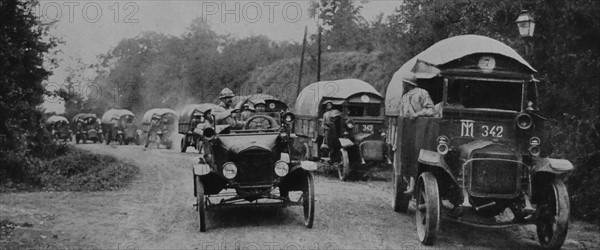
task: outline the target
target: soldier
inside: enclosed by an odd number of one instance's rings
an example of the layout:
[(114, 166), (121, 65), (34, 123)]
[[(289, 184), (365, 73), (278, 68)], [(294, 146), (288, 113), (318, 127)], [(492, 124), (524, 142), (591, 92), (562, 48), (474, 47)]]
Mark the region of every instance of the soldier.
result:
[(339, 121), (341, 114), (339, 110), (333, 108), (333, 104), (330, 100), (325, 103), (326, 111), (323, 116), (323, 123), (322, 127), (324, 134), (323, 142), (321, 146), (321, 150), (327, 151), (330, 158), (330, 163), (338, 163), (341, 159), (339, 152), (341, 146), (337, 135), (339, 131), (337, 131), (337, 126), (335, 126), (335, 120)]
[(231, 110), (232, 108), (233, 101), (233, 97), (235, 97), (235, 95), (233, 92), (233, 91), (228, 88), (225, 88), (220, 92), (219, 97), (219, 98), (221, 101), (219, 105), (227, 110)]
[(428, 92), (424, 89), (418, 87), (416, 80), (416, 76), (412, 75), (402, 79), (404, 88), (403, 95), (401, 99), (401, 105), (400, 116), (411, 117), (415, 117), (424, 116), (429, 117), (435, 115), (434, 105), (432, 100)]

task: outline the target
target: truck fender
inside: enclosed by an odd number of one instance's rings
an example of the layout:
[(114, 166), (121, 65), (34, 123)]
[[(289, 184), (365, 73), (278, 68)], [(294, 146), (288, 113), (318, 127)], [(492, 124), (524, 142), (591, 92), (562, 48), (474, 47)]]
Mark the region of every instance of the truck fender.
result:
[(437, 167), (441, 168), (444, 172), (445, 172), (456, 182), (458, 181), (457, 180), (450, 170), (450, 169), (445, 161), (443, 156), (437, 152), (423, 149), (421, 149), (419, 153), (419, 155), (418, 162), (425, 165)]
[(552, 173), (558, 175), (567, 173), (571, 172), (574, 168), (572, 163), (565, 159), (557, 159), (549, 158), (533, 157), (533, 161), (534, 165), (531, 171), (534, 175), (539, 172), (545, 172)]

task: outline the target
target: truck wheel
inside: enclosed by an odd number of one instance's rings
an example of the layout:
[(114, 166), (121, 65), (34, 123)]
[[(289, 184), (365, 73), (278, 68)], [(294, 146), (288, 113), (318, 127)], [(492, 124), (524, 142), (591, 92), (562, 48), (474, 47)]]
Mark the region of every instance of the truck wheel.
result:
[(425, 172), (421, 174), (417, 183), (417, 187), (415, 195), (416, 199), (416, 215), (415, 215), (418, 238), (425, 245), (430, 245), (434, 244), (440, 225), (440, 204), (438, 184), (434, 175), (430, 172)]
[(343, 148), (341, 150), (340, 148), (341, 156), (341, 162), (338, 166), (338, 176), (341, 181), (346, 181), (350, 173), (350, 164), (347, 150)]
[(563, 181), (559, 179), (555, 179), (548, 187), (546, 190), (546, 197), (539, 207), (539, 216), (536, 225), (536, 229), (539, 241), (543, 248), (548, 249), (560, 249), (565, 240), (568, 228), (570, 208), (568, 192)]
[(206, 230), (206, 205), (204, 191), (203, 185), (201, 181), (200, 182), (200, 177), (196, 177), (196, 189), (197, 205), (199, 229), (200, 232), (205, 232)]
[(303, 189), (302, 200), (303, 207), (304, 223), (307, 228), (312, 228), (314, 220), (314, 209), (315, 203), (314, 205), (315, 200), (314, 193), (314, 181), (313, 176), (311, 172), (306, 172), (306, 180), (305, 185)]
[(185, 153), (188, 145), (187, 146), (187, 141), (185, 135), (181, 140), (181, 152), (184, 153)]
[(394, 211), (403, 213), (407, 213), (409, 204), (411, 197), (411, 195), (403, 193), (406, 189), (407, 185), (404, 180), (402, 175), (396, 175), (394, 172), (393, 177), (393, 188), (392, 207)]

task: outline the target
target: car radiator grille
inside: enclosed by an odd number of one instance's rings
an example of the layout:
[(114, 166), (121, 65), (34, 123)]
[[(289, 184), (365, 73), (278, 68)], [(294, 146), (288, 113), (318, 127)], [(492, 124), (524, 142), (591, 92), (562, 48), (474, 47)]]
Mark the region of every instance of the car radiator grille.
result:
[[(478, 160), (474, 160), (471, 164), (469, 192), (473, 195), (482, 197), (493, 196), (512, 196), (517, 195), (520, 187), (520, 164), (516, 163), (517, 158), (512, 155), (500, 155), (480, 154), (475, 154), (474, 158), (481, 158)], [(502, 161), (504, 160), (513, 160), (511, 161)]]
[(239, 155), (238, 162), (238, 174), (236, 179), (241, 186), (249, 186), (258, 185), (269, 184), (273, 183), (274, 179), (274, 174), (272, 157), (271, 153), (259, 152), (247, 152)]

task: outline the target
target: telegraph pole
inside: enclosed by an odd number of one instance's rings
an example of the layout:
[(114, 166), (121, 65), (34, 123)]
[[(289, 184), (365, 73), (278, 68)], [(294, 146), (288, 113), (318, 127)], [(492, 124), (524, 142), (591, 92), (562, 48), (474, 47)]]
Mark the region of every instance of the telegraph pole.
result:
[(303, 38), (303, 42), (300, 65), (299, 76), (297, 86), (297, 94), (299, 94), (301, 90), (301, 86), (302, 74), (305, 54), (306, 46), (307, 26), (305, 26), (304, 34)]

